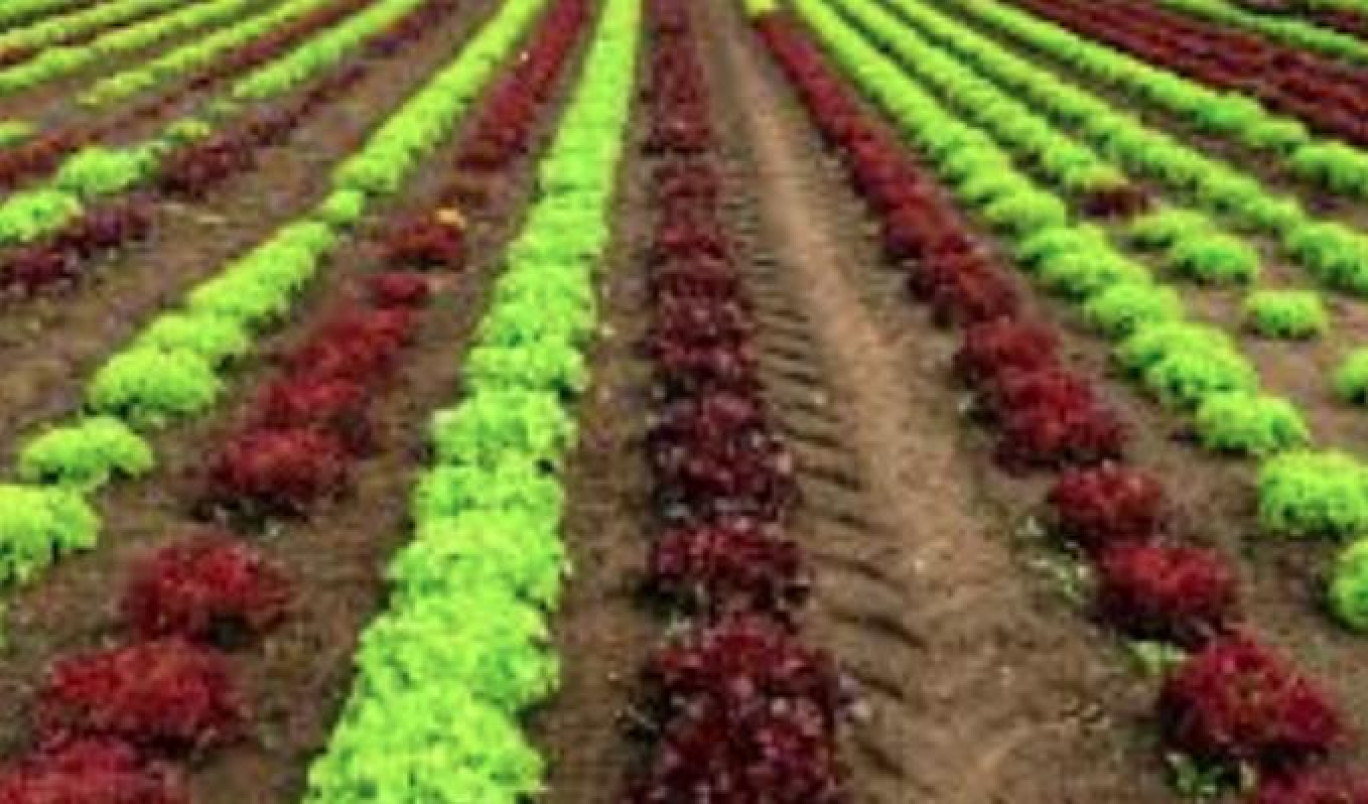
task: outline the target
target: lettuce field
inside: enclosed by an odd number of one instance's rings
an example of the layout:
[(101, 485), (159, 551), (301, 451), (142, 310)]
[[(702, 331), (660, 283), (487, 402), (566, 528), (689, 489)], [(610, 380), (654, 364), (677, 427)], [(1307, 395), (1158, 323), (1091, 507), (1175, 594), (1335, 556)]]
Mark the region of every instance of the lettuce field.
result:
[(0, 804), (1368, 804), (1368, 0), (0, 0)]

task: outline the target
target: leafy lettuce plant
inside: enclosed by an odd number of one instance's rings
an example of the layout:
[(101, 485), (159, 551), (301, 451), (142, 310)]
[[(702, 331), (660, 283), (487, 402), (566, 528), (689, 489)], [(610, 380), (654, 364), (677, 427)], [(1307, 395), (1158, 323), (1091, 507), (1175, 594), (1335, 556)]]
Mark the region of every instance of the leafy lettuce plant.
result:
[(514, 714), (553, 694), (558, 684), (559, 664), (549, 647), (550, 632), (542, 612), (497, 582), (479, 583), (476, 576), (466, 575), (467, 586), (443, 588), (440, 595), (408, 596), (399, 612), (383, 615), (363, 632), (356, 655), (357, 670), (365, 684), (388, 690), (420, 685), (438, 689), (465, 689), (502, 711)]
[(191, 313), (215, 315), (235, 320), (246, 329), (254, 329), (285, 314), (290, 308), (291, 300), (315, 274), (323, 257), (335, 245), (338, 235), (324, 224), (315, 221), (287, 225), (265, 242), (227, 266), (220, 275), (200, 285), (190, 294), (187, 307)]
[(1247, 328), (1266, 337), (1293, 339), (1308, 339), (1324, 335), (1330, 328), (1329, 316), (1319, 294), (1312, 291), (1280, 291), (1268, 290), (1251, 293), (1245, 300), (1243, 310)]
[(1079, 252), (1058, 254), (1043, 260), (1037, 270), (1038, 278), (1043, 287), (1050, 291), (1072, 299), (1085, 298), (1121, 283), (1142, 283), (1150, 280), (1150, 274), (1144, 266), (1109, 250), (1098, 253)]
[(79, 495), (66, 490), (16, 485), (0, 485), (0, 580), (7, 583), (24, 581), (49, 564), (58, 554), (93, 547), (97, 538), (98, 521), (94, 512)]
[(1259, 517), (1262, 529), (1271, 534), (1295, 536), (1325, 536), (1340, 537), (1355, 536), (1368, 532), (1368, 470), (1354, 458), (1344, 453), (1319, 451), (1294, 451), (1281, 454), (1265, 462), (1260, 470), (1258, 481)]
[(1142, 374), (1167, 355), (1182, 351), (1198, 351), (1202, 352), (1232, 350), (1234, 344), (1222, 330), (1206, 325), (1182, 321), (1145, 326), (1120, 343), (1115, 350), (1116, 361), (1127, 371), (1136, 374)]
[(1209, 395), (1201, 404), (1196, 415), (1196, 431), (1204, 447), (1210, 450), (1263, 457), (1268, 455), (1308, 446), (1310, 442), (1310, 432), (1296, 407), (1284, 399), (1243, 393)]
[(997, 199), (983, 209), (984, 218), (995, 228), (1018, 235), (1068, 223), (1069, 218), (1067, 207), (1057, 197), (1038, 191), (1028, 191)]
[(492, 704), (481, 700), (468, 687), (413, 683), (383, 691), (376, 685), (367, 684), (362, 676), (343, 710), (324, 754), (309, 768), (307, 803), (396, 804), (407, 802), (514, 802), (540, 793), (546, 764), (527, 738), (516, 719)]
[(559, 399), (554, 394), (504, 387), (475, 392), (458, 407), (435, 413), (431, 426), (431, 436), (437, 460), (445, 465), (458, 462), (486, 466), (494, 465), (513, 456), (547, 466), (556, 466), (577, 437), (577, 428)]
[(1327, 599), (1331, 611), (1342, 624), (1355, 631), (1368, 633), (1368, 538), (1361, 538), (1344, 550), (1336, 560), (1327, 590)]
[(344, 228), (354, 226), (364, 216), (366, 205), (366, 195), (362, 192), (354, 190), (338, 190), (329, 195), (319, 207), (317, 213), (318, 217), (329, 225)]
[(1247, 146), (1257, 150), (1271, 151), (1284, 158), (1295, 154), (1298, 149), (1310, 142), (1310, 135), (1304, 124), (1294, 119), (1268, 117), (1237, 133), (1237, 139)]
[(221, 384), (210, 365), (197, 355), (185, 350), (166, 351), (148, 347), (138, 347), (115, 356), (98, 371), (87, 390), (87, 403), (96, 412), (118, 416), (138, 426), (158, 426), (178, 418), (203, 411), (211, 406), (219, 394)]
[(1368, 404), (1368, 349), (1355, 349), (1343, 360), (1333, 377), (1333, 385), (1336, 395), (1344, 401), (1359, 404)]
[(1341, 142), (1307, 144), (1298, 149), (1288, 162), (1292, 170), (1298, 176), (1321, 184), (1333, 192), (1360, 197), (1368, 197), (1368, 155)]
[(505, 386), (521, 387), (536, 391), (547, 391), (568, 397), (580, 394), (588, 388), (589, 374), (583, 353), (571, 344), (557, 340), (548, 340), (537, 343), (511, 347), (495, 346), (481, 346), (471, 350), (467, 357), (463, 373), (469, 385), (473, 388)]
[(1073, 254), (1094, 255), (1106, 253), (1110, 248), (1106, 233), (1098, 227), (1091, 225), (1066, 225), (1046, 228), (1026, 236), (1018, 241), (1014, 253), (1016, 260), (1028, 267), (1034, 267), (1063, 256)]
[(1178, 238), (1167, 253), (1167, 263), (1178, 275), (1207, 284), (1248, 284), (1256, 280), (1260, 270), (1260, 260), (1258, 252), (1254, 247), (1238, 237), (1214, 231), (1197, 231)]
[(0, 244), (17, 244), (31, 242), (43, 234), (57, 230), (81, 214), (83, 208), (79, 200), (67, 193), (51, 189), (34, 189), (16, 193), (0, 203)]
[(1340, 223), (1309, 223), (1290, 230), (1283, 238), (1283, 247), (1312, 273), (1315, 278), (1331, 286), (1360, 293), (1368, 293), (1368, 237)]
[(100, 487), (116, 475), (135, 477), (150, 472), (154, 465), (154, 456), (148, 443), (119, 419), (101, 416), (85, 419), (75, 424), (52, 429), (30, 440), (21, 450), (18, 468), (19, 477), (26, 482), (58, 485), (84, 491)]
[(1227, 392), (1255, 393), (1258, 387), (1258, 375), (1252, 365), (1241, 355), (1231, 350), (1214, 350), (1210, 351), (1180, 351), (1164, 356), (1144, 373), (1144, 383), (1166, 406), (1192, 408), (1199, 406), (1211, 395)]
[(1112, 338), (1124, 337), (1144, 326), (1159, 323), (1177, 321), (1181, 319), (1183, 308), (1181, 300), (1173, 288), (1140, 281), (1123, 281), (1112, 285), (1091, 296), (1083, 307), (1084, 317), (1091, 326)]
[(252, 343), (250, 335), (236, 320), (211, 313), (173, 313), (163, 315), (154, 321), (136, 342), (136, 346), (153, 348), (168, 351), (183, 350), (194, 354), (215, 368), (229, 361), (240, 359), (250, 351)]
[(1150, 249), (1168, 249), (1178, 243), (1211, 234), (1216, 229), (1213, 223), (1205, 214), (1189, 209), (1166, 207), (1139, 217), (1127, 226), (1125, 232), (1130, 241), (1141, 248)]
[(141, 182), (150, 177), (155, 168), (157, 160), (153, 150), (149, 148), (114, 150), (99, 146), (90, 146), (75, 154), (64, 162), (55, 179), (56, 187), (85, 200), (118, 192)]
[(466, 586), (497, 583), (515, 591), (518, 596), (548, 611), (557, 608), (564, 580), (571, 567), (565, 546), (557, 536), (554, 522), (538, 518), (526, 510), (469, 510), (454, 516), (430, 519), (419, 525), (415, 540), (399, 552), (389, 563), (387, 577), (399, 599), (430, 597), (457, 591)]

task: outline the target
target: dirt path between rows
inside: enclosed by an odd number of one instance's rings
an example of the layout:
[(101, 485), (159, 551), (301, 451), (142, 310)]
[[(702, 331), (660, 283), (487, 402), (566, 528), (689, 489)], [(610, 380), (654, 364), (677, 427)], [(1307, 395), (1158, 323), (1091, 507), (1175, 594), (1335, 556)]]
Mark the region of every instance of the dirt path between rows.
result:
[[(927, 323), (907, 328), (897, 285), (871, 299), (854, 275), (879, 265), (848, 191), (838, 186), (804, 119), (736, 11), (707, 4), (717, 82), (751, 150), (760, 224), (801, 317), (812, 328), (828, 381), (809, 407), (827, 408), (844, 426), (835, 444), (795, 437), (808, 503), (794, 531), (819, 564), (814, 632), (863, 684), (870, 716), (854, 728), (850, 757), (857, 802), (935, 802), (942, 804), (1096, 802), (1157, 802), (1169, 797), (1131, 722), (1144, 711), (1147, 697), (1103, 639), (1058, 600), (1028, 580), (1008, 541), (1012, 522), (980, 495), (979, 466), (963, 441), (957, 396), (945, 372), (952, 341)], [(775, 405), (781, 418), (801, 416), (798, 405)], [(818, 455), (836, 455), (835, 468)]]

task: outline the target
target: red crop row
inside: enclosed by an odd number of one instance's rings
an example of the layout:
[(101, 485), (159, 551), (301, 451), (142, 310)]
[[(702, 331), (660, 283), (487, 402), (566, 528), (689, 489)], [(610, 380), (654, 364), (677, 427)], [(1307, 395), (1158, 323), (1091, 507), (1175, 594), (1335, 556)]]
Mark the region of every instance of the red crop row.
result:
[[(1166, 678), (1156, 710), (1168, 747), (1217, 766), (1249, 765), (1261, 771), (1260, 804), (1311, 804), (1329, 801), (1361, 802), (1362, 784), (1321, 771), (1315, 764), (1344, 739), (1342, 722), (1322, 692), (1239, 627), (1235, 573), (1217, 552), (1176, 543), (1162, 483), (1123, 463), (1119, 421), (1098, 400), (1089, 380), (1062, 367), (1057, 333), (1043, 323), (1027, 320), (1014, 304), (964, 310), (955, 291), (948, 301), (932, 293), (929, 300), (948, 311), (941, 319), (957, 326), (964, 336), (954, 362), (955, 374), (978, 393), (986, 420), (1001, 431), (1000, 455), (1013, 467), (1025, 463), (1063, 468), (1047, 498), (1052, 529), (1092, 562), (1097, 579), (1096, 616), (1131, 638), (1172, 641), (1194, 652)], [(890, 220), (906, 219), (908, 231), (890, 251), (891, 262), (912, 275), (914, 288), (923, 288), (927, 271), (949, 283), (958, 272), (970, 275), (975, 283), (1007, 285), (1006, 271), (928, 172), (869, 115), (790, 16), (777, 12), (757, 19), (758, 33), (790, 79), (825, 139), (847, 166), (852, 183), (887, 229)]]
[(12, 249), (0, 262), (0, 291), (27, 298), (51, 287), (74, 284), (79, 280), (83, 264), (103, 254), (148, 237), (153, 224), (152, 203), (140, 196), (109, 202), (91, 208), (46, 240)]
[[(456, 9), (457, 0), (430, 0), (369, 42), (370, 57), (347, 65), (315, 82), (309, 89), (283, 105), (265, 107), (239, 117), (225, 129), (206, 138), (188, 143), (163, 156), (156, 179), (157, 187), (163, 194), (196, 200), (203, 199), (214, 188), (235, 175), (254, 169), (258, 153), (268, 146), (280, 144), (306, 119), (343, 96), (375, 67), (375, 59), (392, 57), (400, 46), (437, 29), (436, 22)], [(51, 288), (75, 284), (81, 279), (83, 266), (96, 254), (112, 251), (148, 235), (157, 206), (149, 200), (131, 199), (109, 202), (85, 213), (55, 235), (12, 250), (0, 258), (0, 290), (21, 297), (30, 297)], [(0, 176), (4, 175), (4, 154), (0, 154)], [(258, 52), (248, 62), (264, 56)]]
[(686, 0), (653, 0), (649, 7), (653, 41), (648, 94), (650, 114), (644, 149), (654, 160), (651, 189), (655, 226), (648, 254), (650, 323), (645, 346), (654, 364), (658, 405), (646, 441), (662, 528), (651, 544), (647, 586), (657, 599), (690, 618), (689, 625), (657, 651), (646, 664), (642, 707), (652, 751), (630, 781), (625, 800), (638, 803), (715, 802), (835, 802), (845, 800), (834, 736), (849, 697), (830, 657), (807, 646), (796, 631), (795, 613), (807, 597), (810, 577), (799, 547), (782, 532), (797, 492), (791, 457), (771, 429), (757, 378), (751, 317), (729, 239), (719, 216), (724, 186), (716, 161), (706, 83)]
[(457, 167), (472, 170), (500, 170), (527, 151), (538, 117), (538, 110), (549, 99), (562, 66), (573, 47), (590, 11), (588, 2), (582, 1), (558, 4), (551, 12), (556, 19), (551, 33), (538, 43), (536, 52), (515, 65), (510, 79), (496, 87), (475, 123), (472, 136), (467, 137), (457, 160)]
[(48, 174), (58, 167), (63, 159), (81, 148), (123, 131), (141, 121), (159, 117), (190, 94), (206, 89), (224, 80), (243, 73), (276, 57), (318, 31), (331, 25), (366, 5), (366, 0), (343, 0), (338, 4), (310, 12), (262, 38), (226, 54), (173, 89), (128, 110), (88, 127), (72, 126), (39, 135), (33, 139), (0, 151), (0, 189), (12, 189), (24, 180)]
[(1368, 73), (1260, 36), (1181, 15), (1151, 3), (1128, 0), (1020, 0), (1021, 5), (1070, 29), (1132, 53), (1150, 63), (1169, 68), (1220, 89), (1245, 92), (1280, 111), (1300, 118), (1321, 132), (1337, 135), (1358, 145), (1368, 145)]
[[(251, 717), (226, 652), (253, 643), (287, 615), (291, 597), (287, 578), (231, 531), (217, 530), (176, 540), (133, 568), (120, 608), (131, 639), (121, 646), (78, 654), (54, 663), (39, 693), (35, 748), (0, 771), (0, 804), (185, 804), (190, 799), (178, 765), (246, 734)], [(394, 227), (378, 246), (385, 269), (369, 276), (357, 300), (319, 325), (300, 346), (281, 358), (280, 376), (259, 394), (239, 428), (206, 460), (204, 501), (254, 515), (300, 515), (340, 488), (351, 465), (375, 446), (367, 418), (369, 403), (393, 385), (385, 381), (434, 286), (427, 271), (458, 271), (464, 262), (460, 217), (443, 208)], [(587, 0), (561, 0), (543, 19), (519, 69), (511, 71), (499, 92), (536, 91), (546, 100), (588, 18)], [(450, 230), (459, 260), (439, 265), (425, 258), (419, 272), (409, 247), (413, 231), (431, 219)]]

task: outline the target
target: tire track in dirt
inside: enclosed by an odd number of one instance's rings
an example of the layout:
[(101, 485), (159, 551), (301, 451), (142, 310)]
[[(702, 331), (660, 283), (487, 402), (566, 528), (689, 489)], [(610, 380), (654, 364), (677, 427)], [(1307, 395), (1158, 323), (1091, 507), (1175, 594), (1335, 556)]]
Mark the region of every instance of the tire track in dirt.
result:
[[(952, 344), (947, 336), (871, 307), (859, 281), (849, 275), (878, 265), (859, 212), (834, 200), (848, 191), (835, 185), (810, 132), (731, 4), (709, 4), (711, 49), (733, 132), (732, 159), (752, 202), (737, 212), (742, 243), (764, 241), (751, 273), (762, 332), (762, 358), (775, 412), (793, 444), (805, 500), (793, 530), (817, 563), (815, 633), (859, 683), (868, 712), (850, 731), (853, 800), (861, 802), (936, 802), (940, 804), (1106, 802), (1155, 802), (1167, 798), (1127, 721), (1146, 708), (1133, 679), (1117, 672), (1117, 658), (1067, 607), (1027, 583), (1008, 542), (1012, 520), (980, 497), (979, 468), (962, 443), (958, 404), (946, 367)], [(877, 299), (878, 306), (908, 304), (896, 284)]]

